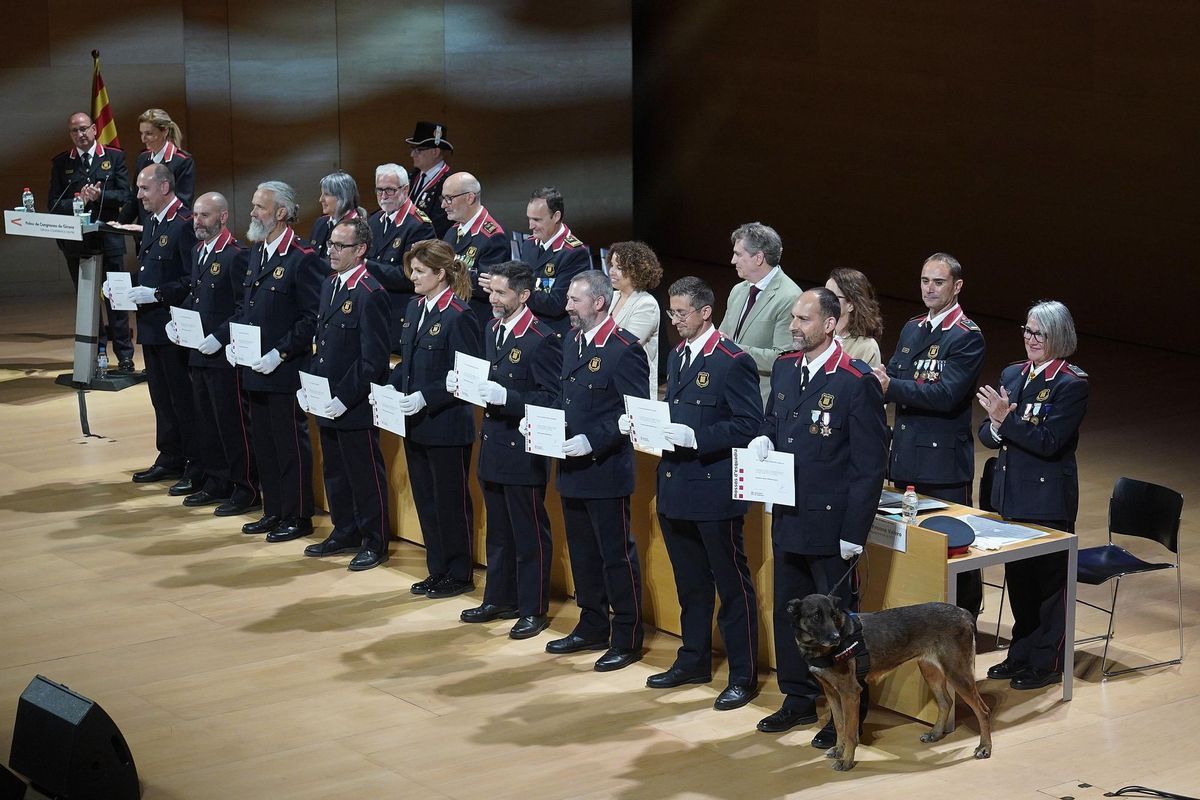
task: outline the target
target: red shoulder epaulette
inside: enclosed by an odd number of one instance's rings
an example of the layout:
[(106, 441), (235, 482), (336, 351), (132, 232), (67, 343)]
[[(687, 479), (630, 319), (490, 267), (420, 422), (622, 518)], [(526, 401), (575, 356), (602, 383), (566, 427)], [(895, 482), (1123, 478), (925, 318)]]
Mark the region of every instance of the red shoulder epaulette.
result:
[(612, 334), (628, 347), (637, 341), (636, 339), (627, 339), (621, 335), (623, 329), (617, 328), (612, 331)]
[(908, 322), (918, 322), (923, 320), (928, 317), (928, 312), (919, 314), (909, 319)]
[(739, 349), (739, 350), (735, 352), (727, 348), (722, 342), (717, 342), (716, 348), (733, 358), (745, 355), (749, 355), (744, 351)]
[(778, 356), (778, 360), (793, 359), (802, 358), (804, 354), (800, 351), (794, 351), (786, 352)]
[(293, 243), (296, 248), (301, 252), (307, 254), (315, 253), (315, 249), (311, 247), (304, 245), (300, 241), (298, 236)]
[(465, 311), (465, 306), (460, 303), (456, 295), (452, 295), (449, 304), (453, 308), (461, 313), (461, 312)]

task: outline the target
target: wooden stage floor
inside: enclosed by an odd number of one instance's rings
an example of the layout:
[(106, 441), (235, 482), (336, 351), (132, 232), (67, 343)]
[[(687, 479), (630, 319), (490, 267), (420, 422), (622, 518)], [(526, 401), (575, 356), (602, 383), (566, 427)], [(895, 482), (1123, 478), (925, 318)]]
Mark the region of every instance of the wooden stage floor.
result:
[[(480, 594), (432, 602), (409, 595), (408, 584), (424, 575), (422, 549), (398, 543), (386, 567), (359, 574), (299, 555), (310, 539), (274, 545), (238, 533), (239, 522), (183, 508), (158, 485), (134, 485), (129, 476), (153, 458), (153, 420), (145, 387), (87, 396), (92, 429), (101, 438), (81, 439), (75, 394), (52, 383), (56, 373), (70, 370), (70, 299), (0, 302), (0, 676), (0, 757), (7, 757), (18, 696), (38, 672), (99, 702), (118, 723), (134, 755), (148, 800), (195, 798), (669, 798), (868, 797), (1091, 798), (1131, 783), (1200, 796), (1200, 766), (1185, 744), (1200, 727), (1200, 673), (1194, 656), (1181, 666), (1101, 682), (1096, 644), (1077, 652), (1075, 701), (1060, 703), (1058, 687), (1022, 694), (995, 680), (979, 683), (994, 715), (994, 756), (980, 763), (970, 757), (977, 740), (974, 719), (960, 703), (959, 730), (932, 747), (917, 741), (925, 726), (873, 709), (856, 770), (837, 774), (808, 743), (816, 727), (771, 737), (753, 727), (781, 701), (772, 679), (754, 704), (719, 714), (710, 707), (726, 676), (721, 668), (712, 685), (663, 692), (644, 689), (645, 676), (669, 666), (679, 641), (665, 634), (650, 635), (644, 662), (605, 676), (590, 670), (595, 653), (555, 658), (542, 652), (548, 635), (518, 643), (505, 637), (509, 623), (462, 625), (456, 619)], [(1196, 503), (1200, 481), (1196, 409), (1199, 358), (1085, 338), (1077, 359), (1092, 375), (1092, 403), (1081, 440), (1082, 546), (1101, 542), (1111, 483), (1123, 474), (1168, 484), (1185, 493), (1185, 642), (1190, 656), (1196, 645), (1200, 555)], [(1161, 575), (1128, 586), (1114, 653), (1127, 666), (1174, 648), (1173, 578)], [(988, 382), (1022, 352), (1015, 322), (982, 319), (989, 342)], [(559, 601), (552, 630), (560, 635), (573, 626), (574, 606)], [(1100, 614), (1082, 609), (1080, 633), (1101, 630)], [(1003, 654), (988, 651), (977, 662), (979, 676)], [(991, 592), (983, 620), (994, 621), (997, 595)], [(887, 308), (890, 321), (910, 312), (896, 305)]]

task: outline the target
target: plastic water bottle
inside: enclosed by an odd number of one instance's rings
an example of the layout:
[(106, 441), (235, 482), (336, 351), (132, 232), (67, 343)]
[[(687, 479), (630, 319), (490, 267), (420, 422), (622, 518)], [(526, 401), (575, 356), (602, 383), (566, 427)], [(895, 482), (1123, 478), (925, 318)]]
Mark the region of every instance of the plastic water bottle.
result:
[(26, 212), (35, 212), (35, 205), (34, 196), (29, 187), (24, 187), (22, 195), (22, 201), (23, 207)]
[(902, 511), (902, 520), (905, 525), (912, 525), (916, 524), (919, 501), (914, 486), (908, 485), (903, 495), (901, 507)]
[(80, 193), (75, 193), (72, 204), (73, 212), (76, 217), (81, 219), (85, 216), (84, 203), (81, 197)]
[(103, 379), (107, 377), (109, 364), (107, 354), (106, 352), (101, 352), (98, 357), (97, 364), (97, 377)]

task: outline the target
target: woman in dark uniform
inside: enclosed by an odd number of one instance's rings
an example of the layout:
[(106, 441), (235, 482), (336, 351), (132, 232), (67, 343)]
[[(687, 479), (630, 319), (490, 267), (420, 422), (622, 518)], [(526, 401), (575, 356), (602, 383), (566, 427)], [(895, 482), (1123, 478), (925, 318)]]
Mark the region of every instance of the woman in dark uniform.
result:
[[(195, 163), (190, 154), (181, 148), (182, 131), (165, 110), (156, 108), (149, 108), (138, 117), (140, 138), (145, 148), (137, 157), (136, 168), (132, 174), (131, 183), (135, 182), (142, 169), (154, 162), (161, 162), (171, 170), (175, 179), (175, 193), (187, 208), (191, 209), (194, 199)], [(130, 223), (137, 222), (145, 227), (148, 217), (134, 191), (121, 214), (121, 222)]]
[(336, 224), (358, 218), (366, 219), (365, 209), (361, 208), (358, 188), (354, 178), (346, 172), (340, 170), (323, 177), (320, 182), (319, 204), (323, 214), (314, 223), (309, 242), (322, 260), (329, 262), (328, 244), (331, 233)]
[[(1079, 428), (1087, 409), (1088, 385), (1086, 373), (1065, 360), (1076, 350), (1077, 339), (1072, 317), (1063, 303), (1043, 300), (1030, 307), (1022, 332), (1028, 360), (1011, 363), (1001, 374), (999, 390), (984, 385), (976, 397), (988, 415), (977, 433), (982, 445), (1000, 451), (990, 501), (1005, 520), (1031, 523), (1073, 533), (1078, 507), (1078, 481), (1076, 455)], [(1058, 552), (1005, 564), (1005, 571), (1014, 618), (1013, 637), (1006, 660), (988, 670), (988, 678), (1009, 680), (1013, 689), (1036, 689), (1061, 681), (1063, 666), (1065, 630), (1065, 597), (1067, 553)]]

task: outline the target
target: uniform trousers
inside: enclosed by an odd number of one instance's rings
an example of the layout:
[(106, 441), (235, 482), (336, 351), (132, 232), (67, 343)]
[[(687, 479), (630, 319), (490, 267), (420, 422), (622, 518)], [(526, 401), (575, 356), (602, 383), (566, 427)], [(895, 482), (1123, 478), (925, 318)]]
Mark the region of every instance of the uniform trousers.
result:
[[(935, 484), (897, 480), (893, 482), (899, 491), (903, 492), (908, 485), (912, 485), (917, 493), (949, 502), (967, 506), (971, 505), (972, 486), (970, 482), (958, 484)], [(956, 605), (978, 617), (982, 606), (983, 592), (982, 573), (978, 570), (967, 572), (957, 575), (957, 596)]]
[(659, 513), (659, 522), (672, 567), (681, 609), (682, 646), (678, 649), (674, 665), (690, 673), (712, 674), (712, 621), (715, 602), (713, 588), (721, 600), (717, 621), (725, 647), (729, 668), (729, 684), (757, 685), (758, 620), (756, 594), (745, 554), (743, 538), (743, 517), (709, 521), (674, 520)]
[(504, 607), (516, 607), (520, 616), (538, 616), (547, 614), (549, 604), (549, 592), (552, 557), (551, 529), (545, 505), (545, 486), (513, 485), (481, 480), (485, 505), (487, 526), (486, 536), (487, 576), (483, 603)]
[[(1012, 637), (1007, 659), (1010, 663), (1029, 666), (1052, 672), (1060, 672), (1063, 668), (1064, 648), (1066, 632), (1065, 613), (1068, 559), (1066, 552), (1056, 552), (1005, 564), (1005, 575), (1014, 622)], [(1068, 521), (1026, 520), (1008, 520), (1015, 522), (1025, 522), (1073, 533), (1073, 526)]]
[(293, 392), (248, 391), (253, 449), (263, 493), (264, 516), (276, 516), (286, 519), (310, 518), (313, 513), (314, 501), (312, 491), (312, 454), (306, 415), (300, 409)]
[(561, 501), (577, 603), (581, 610), (580, 622), (573, 633), (589, 641), (608, 641), (612, 648), (639, 649), (643, 642), (640, 566), (630, 527), (629, 498), (575, 498), (561, 497)]
[(359, 546), (386, 555), (388, 542), (388, 488), (386, 471), (380, 448), (377, 427), (351, 430), (320, 426), (320, 434), (326, 495), (333, 527), (329, 538), (349, 546)]
[(449, 577), (458, 581), (471, 581), (473, 565), (472, 536), (473, 524), (473, 504), (469, 493), (468, 478), (472, 446), (427, 446), (405, 438), (404, 445), (410, 482), (426, 551), (427, 566), (432, 577)]
[(186, 349), (174, 344), (153, 345), (143, 344), (149, 392), (156, 419), (156, 447), (159, 453), (154, 464), (173, 470), (185, 470), (188, 477), (199, 478), (202, 474), (202, 467), (197, 456), (191, 381), (187, 363), (188, 353)]
[(258, 495), (256, 468), (250, 445), (250, 428), (248, 406), (240, 385), (240, 374), (236, 368), (192, 367), (190, 371), (196, 422), (198, 453), (205, 472), (204, 490), (215, 497), (229, 497), (239, 502), (252, 502)]

